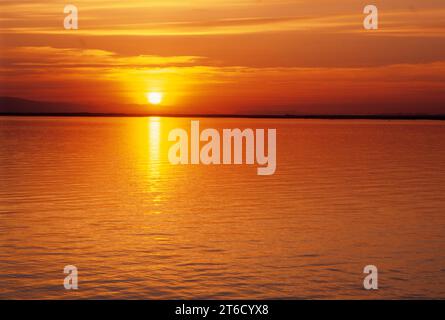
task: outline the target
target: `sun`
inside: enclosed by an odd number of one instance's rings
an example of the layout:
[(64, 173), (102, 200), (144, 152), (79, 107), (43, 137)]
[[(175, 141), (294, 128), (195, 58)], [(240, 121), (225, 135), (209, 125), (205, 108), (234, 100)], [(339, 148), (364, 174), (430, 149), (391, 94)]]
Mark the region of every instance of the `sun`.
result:
[(163, 94), (160, 92), (150, 92), (146, 94), (148, 102), (153, 105), (157, 105), (161, 104), (161, 103), (163, 99)]

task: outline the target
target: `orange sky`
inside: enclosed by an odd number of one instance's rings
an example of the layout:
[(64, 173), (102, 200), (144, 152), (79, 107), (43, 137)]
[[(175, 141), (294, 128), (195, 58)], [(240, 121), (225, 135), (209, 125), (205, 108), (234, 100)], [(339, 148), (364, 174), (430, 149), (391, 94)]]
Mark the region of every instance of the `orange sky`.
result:
[[(81, 0), (70, 1), (79, 8), (79, 30), (64, 30), (63, 25), (65, 1), (1, 0), (0, 5), (0, 95), (46, 101), (68, 102), (87, 105), (90, 112), (141, 112), (160, 111), (182, 113), (356, 113), (445, 113), (445, 12), (445, 2), (441, 0), (385, 0), (372, 2), (355, 0), (150, 0), (127, 1)], [(376, 31), (363, 30), (363, 9), (368, 3), (377, 5), (380, 12), (380, 28)], [(154, 91), (164, 93), (164, 102), (159, 106), (149, 106), (145, 93)]]

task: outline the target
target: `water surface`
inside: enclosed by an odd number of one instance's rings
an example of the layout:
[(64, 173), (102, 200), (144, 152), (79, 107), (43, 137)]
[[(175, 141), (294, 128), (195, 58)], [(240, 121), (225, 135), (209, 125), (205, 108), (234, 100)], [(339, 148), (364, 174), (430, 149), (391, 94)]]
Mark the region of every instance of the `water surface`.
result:
[[(277, 128), (277, 173), (272, 176), (257, 176), (256, 166), (171, 166), (168, 161), (168, 132), (176, 127), (189, 128), (191, 119), (157, 118), (72, 118), (2, 117), (0, 123), (0, 298), (61, 298), (144, 298), (148, 299), (215, 298), (445, 298), (445, 127), (443, 122), (413, 121), (369, 121), (250, 119), (200, 119), (201, 127), (226, 128)], [(363, 289), (363, 267), (371, 264), (379, 267), (379, 291), (369, 292)], [(63, 267), (74, 264), (79, 270), (79, 290), (75, 292), (63, 290)]]

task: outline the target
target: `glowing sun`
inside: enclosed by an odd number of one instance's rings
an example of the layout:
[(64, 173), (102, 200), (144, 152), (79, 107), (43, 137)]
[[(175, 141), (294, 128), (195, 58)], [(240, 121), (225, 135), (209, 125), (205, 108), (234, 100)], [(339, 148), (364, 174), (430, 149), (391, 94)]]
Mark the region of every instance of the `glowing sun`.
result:
[(146, 94), (148, 102), (153, 105), (157, 105), (161, 103), (163, 99), (163, 94), (160, 92), (150, 92)]

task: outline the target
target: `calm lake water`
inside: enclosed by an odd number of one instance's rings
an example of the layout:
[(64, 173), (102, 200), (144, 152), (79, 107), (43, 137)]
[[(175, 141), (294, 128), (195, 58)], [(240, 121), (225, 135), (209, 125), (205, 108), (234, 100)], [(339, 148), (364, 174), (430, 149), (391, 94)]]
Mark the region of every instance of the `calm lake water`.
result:
[[(156, 118), (62, 118), (2, 117), (0, 123), (0, 298), (23, 298), (27, 299), (120, 298), (130, 299), (223, 298), (445, 298), (445, 122), (420, 121), (363, 121), (243, 119), (200, 119), (201, 127), (226, 128), (277, 128), (277, 173), (272, 176), (257, 176), (256, 166), (172, 166), (168, 161), (168, 132), (174, 128), (190, 128), (190, 119)], [(371, 292), (363, 290), (363, 267), (375, 264), (379, 269), (379, 290)], [(75, 265), (79, 271), (79, 291), (66, 291), (63, 286), (65, 265)]]

